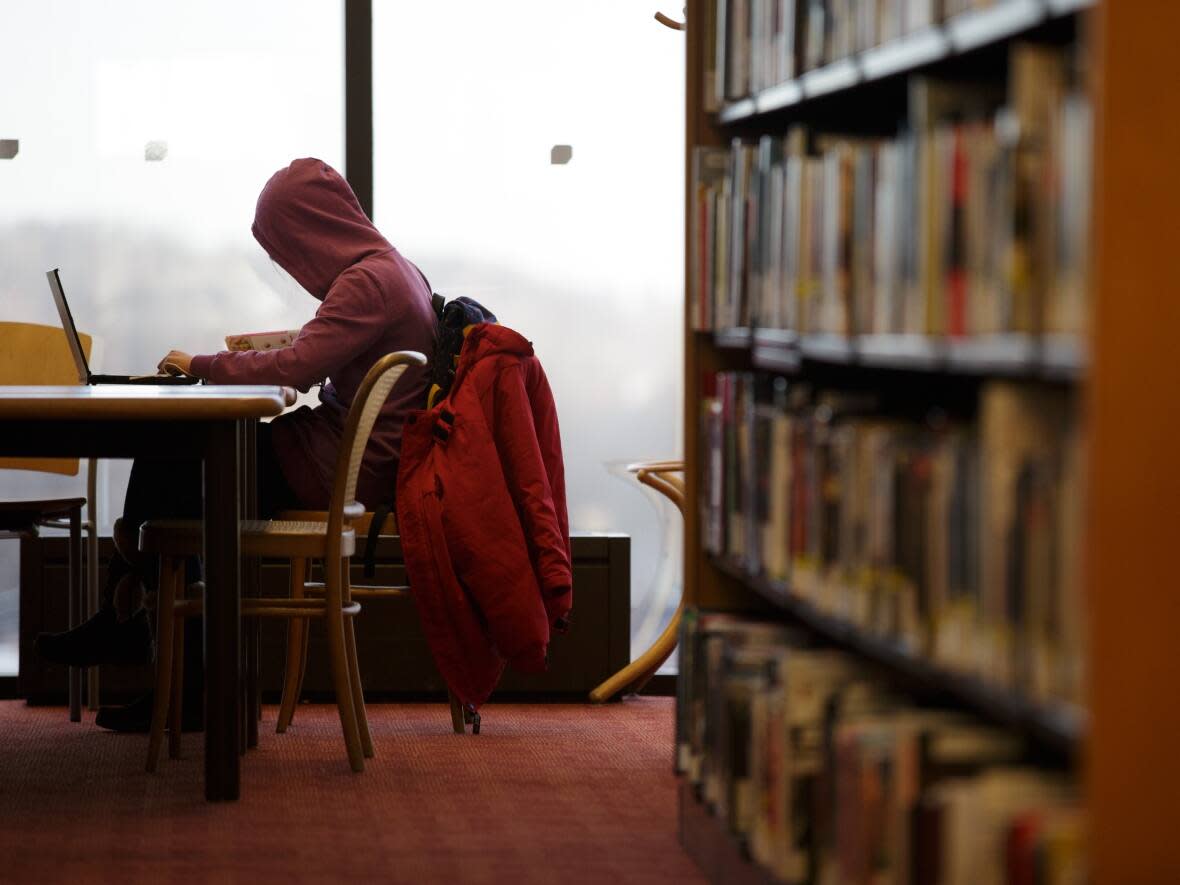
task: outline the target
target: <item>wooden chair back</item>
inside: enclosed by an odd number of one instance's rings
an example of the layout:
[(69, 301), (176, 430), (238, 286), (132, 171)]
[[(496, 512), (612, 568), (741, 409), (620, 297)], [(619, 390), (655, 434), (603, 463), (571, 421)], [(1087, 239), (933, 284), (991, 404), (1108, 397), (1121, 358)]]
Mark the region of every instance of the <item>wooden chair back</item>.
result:
[(408, 366), (426, 364), (426, 357), (420, 352), (402, 351), (386, 355), (376, 362), (363, 379), (348, 414), (334, 474), (334, 483), (328, 513), (328, 539), (338, 539), (345, 520), (358, 519), (364, 512), (364, 507), (355, 500), (356, 488), (363, 455), (375, 421), (391, 390)]
[[(78, 371), (70, 352), (65, 334), (61, 327), (18, 322), (0, 322), (0, 385), (75, 385), (79, 384)], [(21, 458), (0, 458), (0, 469), (29, 470), (76, 476), (79, 471), (79, 461), (74, 459)], [(92, 343), (91, 336), (79, 333), (84, 353), (89, 360)]]
[(682, 461), (655, 461), (629, 465), (628, 469), (635, 474), (639, 482), (661, 493), (671, 501), (683, 515), (685, 510), (684, 465)]

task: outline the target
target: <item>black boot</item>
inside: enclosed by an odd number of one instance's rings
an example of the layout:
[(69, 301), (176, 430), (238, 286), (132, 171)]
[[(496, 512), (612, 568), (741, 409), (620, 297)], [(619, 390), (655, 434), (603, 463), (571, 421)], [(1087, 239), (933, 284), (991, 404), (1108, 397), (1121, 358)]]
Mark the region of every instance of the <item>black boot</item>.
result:
[(58, 664), (81, 667), (104, 664), (142, 665), (150, 662), (152, 644), (151, 631), (146, 612), (140, 611), (126, 621), (120, 622), (113, 607), (106, 607), (77, 628), (59, 633), (42, 633), (36, 638), (35, 647), (44, 658)]
[[(95, 725), (119, 733), (149, 733), (154, 707), (154, 691), (149, 691), (130, 704), (119, 706), (101, 706), (95, 718)], [(203, 699), (199, 697), (184, 698), (182, 713), (182, 732), (195, 732), (203, 730)]]
[[(204, 695), (204, 678), (202, 654), (202, 623), (199, 618), (185, 620), (183, 627), (185, 631), (185, 662), (182, 695), (182, 732), (203, 731)], [(154, 691), (149, 691), (131, 704), (123, 706), (101, 706), (94, 722), (100, 727), (123, 733), (149, 733), (154, 705)]]

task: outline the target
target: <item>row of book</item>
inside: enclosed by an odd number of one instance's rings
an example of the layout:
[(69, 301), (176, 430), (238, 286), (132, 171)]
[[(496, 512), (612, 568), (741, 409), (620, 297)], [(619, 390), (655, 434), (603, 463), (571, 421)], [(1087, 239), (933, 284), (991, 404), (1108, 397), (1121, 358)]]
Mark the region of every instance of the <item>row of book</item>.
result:
[(854, 660), (838, 652), (812, 647), (781, 625), (689, 610), (683, 620), (676, 730), (676, 765), (717, 819), (772, 878), (794, 885), (999, 885), (1013, 882), (1061, 885), (1085, 881), (1084, 826), (1075, 784), (1066, 773), (1028, 765), (1027, 749), (1018, 737), (979, 723), (961, 713), (919, 708), (894, 693)]
[(917, 76), (910, 79), (908, 118), (897, 137), (839, 137), (794, 126), (783, 135), (763, 135), (756, 143), (738, 138), (728, 147), (697, 147), (693, 156), (690, 297), (691, 321), (695, 329), (764, 328), (833, 335), (917, 335), (950, 338), (1052, 335), (1074, 340), (1086, 332), (1086, 286), (1090, 213), (1092, 124), (1090, 102), (1071, 73), (1070, 54), (1056, 47), (1019, 43), (1011, 48), (1008, 93), (991, 85), (955, 83)]
[(951, 417), (936, 408), (928, 414), (900, 414), (876, 394), (832, 392), (752, 372), (722, 372), (705, 377), (702, 410), (701, 531), (704, 551), (903, 651), (1034, 701), (1081, 705), (1084, 692), (1084, 609), (1080, 579), (1082, 443), (1072, 391), (1018, 382), (989, 382), (981, 387), (977, 412), (971, 418)]
[(706, 42), (714, 48), (706, 54), (705, 83), (706, 110), (717, 110), (723, 102), (738, 100), (797, 77), (811, 70), (848, 58), (901, 37), (931, 27), (968, 11), (1002, 4), (1006, 0), (715, 0), (706, 4)]

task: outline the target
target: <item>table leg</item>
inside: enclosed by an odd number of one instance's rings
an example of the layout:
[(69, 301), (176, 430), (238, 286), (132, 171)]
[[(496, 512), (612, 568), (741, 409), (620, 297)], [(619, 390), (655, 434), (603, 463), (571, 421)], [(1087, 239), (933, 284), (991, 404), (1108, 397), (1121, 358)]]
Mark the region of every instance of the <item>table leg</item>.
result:
[(205, 593), (204, 646), (206, 669), (205, 779), (207, 800), (237, 800), (240, 793), (239, 737), (241, 674), (241, 572), (239, 523), (241, 454), (238, 422), (229, 421), (212, 423), (207, 432), (204, 466), (205, 552), (206, 585)]
[[(97, 459), (89, 458), (87, 469), (87, 519), (85, 523), (86, 533), (86, 571), (87, 605), (84, 617), (89, 618), (97, 614), (100, 608), (98, 569)], [(94, 666), (87, 669), (87, 684), (86, 689), (87, 709), (95, 713), (99, 708), (99, 667)]]
[[(80, 509), (73, 509), (69, 515), (69, 616), (71, 630), (82, 623), (85, 611), (82, 576), (83, 570), (81, 543), (81, 522)], [(81, 704), (83, 669), (78, 667), (70, 667), (68, 672), (69, 684), (68, 690), (69, 710), (69, 718), (71, 722), (81, 722)]]
[[(259, 739), (260, 699), (259, 674), (259, 619), (251, 618), (243, 625), (245, 653), (243, 719), (244, 732), (244, 749), (257, 748)], [(243, 421), (241, 434), (243, 466), (242, 478), (243, 519), (254, 519), (258, 517), (257, 442), (257, 425), (255, 421)], [(254, 598), (260, 596), (260, 560), (255, 557), (243, 564), (243, 597)]]

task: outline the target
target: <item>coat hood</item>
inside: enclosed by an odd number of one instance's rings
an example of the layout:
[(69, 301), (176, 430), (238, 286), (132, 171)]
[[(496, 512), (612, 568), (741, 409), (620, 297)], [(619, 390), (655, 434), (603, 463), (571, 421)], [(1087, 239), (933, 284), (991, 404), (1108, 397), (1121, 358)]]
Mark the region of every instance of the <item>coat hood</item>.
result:
[(501, 354), (511, 355), (523, 359), (534, 355), (532, 344), (517, 332), (507, 327), (490, 322), (482, 322), (473, 326), (467, 334), (460, 352), (455, 375), (448, 396), (457, 390), (472, 367), (482, 359)]
[(532, 343), (523, 335), (507, 327), (491, 322), (481, 322), (472, 327), (463, 343), (463, 348), (459, 353), (459, 364), (454, 373), (454, 380), (451, 386), (452, 391), (459, 386), (472, 366), (489, 356), (505, 354), (525, 359), (532, 355)]
[(267, 254), (316, 298), (323, 300), (337, 277), (344, 271), (366, 257), (391, 251), (393, 247), (379, 232), (365, 214), (350, 186), (332, 167), (317, 158), (296, 159), (269, 179), (258, 198), (252, 233)]
[(524, 357), (534, 356), (534, 352), (531, 342), (512, 329), (492, 322), (483, 322), (474, 326), (468, 334), (460, 354), (460, 360), (474, 361), (485, 357), (503, 353)]

